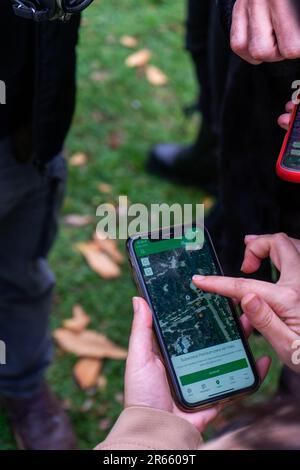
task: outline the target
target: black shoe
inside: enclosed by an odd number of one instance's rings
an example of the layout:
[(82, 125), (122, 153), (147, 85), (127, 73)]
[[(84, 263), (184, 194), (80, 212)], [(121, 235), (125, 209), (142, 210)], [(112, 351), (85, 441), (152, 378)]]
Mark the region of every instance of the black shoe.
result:
[(149, 154), (149, 158), (147, 164), (147, 168), (150, 172), (174, 182), (185, 185), (196, 186), (216, 195), (218, 191), (217, 186), (217, 167), (216, 162), (213, 156), (205, 157), (199, 153), (197, 147), (193, 145), (189, 146), (185, 146), (174, 143), (167, 143), (165, 144), (159, 144), (152, 148)]
[(216, 147), (217, 149), (217, 139), (212, 134), (208, 126), (203, 122), (196, 140), (194, 144), (189, 146), (185, 146), (174, 143), (159, 144), (153, 147), (150, 152), (147, 167), (149, 171), (167, 179), (180, 184), (197, 186), (198, 188), (203, 189), (213, 194), (217, 195), (218, 191), (218, 165)]

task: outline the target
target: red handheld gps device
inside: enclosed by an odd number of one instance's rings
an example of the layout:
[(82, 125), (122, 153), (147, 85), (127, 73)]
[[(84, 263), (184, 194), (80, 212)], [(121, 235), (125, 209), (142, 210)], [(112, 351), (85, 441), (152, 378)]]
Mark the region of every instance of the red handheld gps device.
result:
[(300, 106), (298, 103), (294, 108), (291, 118), (291, 121), (280, 152), (276, 167), (276, 171), (278, 176), (284, 180), (296, 183), (300, 183)]

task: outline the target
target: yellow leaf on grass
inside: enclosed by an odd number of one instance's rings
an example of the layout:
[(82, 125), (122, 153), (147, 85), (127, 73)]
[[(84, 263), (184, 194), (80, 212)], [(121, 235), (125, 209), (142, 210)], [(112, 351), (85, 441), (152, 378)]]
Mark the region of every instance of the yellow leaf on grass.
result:
[(120, 44), (128, 48), (134, 48), (138, 45), (138, 41), (135, 37), (127, 35), (125, 35), (120, 38)]
[(82, 166), (86, 164), (88, 160), (88, 159), (86, 154), (82, 152), (77, 152), (79, 153), (76, 153), (70, 157), (69, 162), (70, 166)]
[(125, 62), (126, 65), (131, 68), (138, 67), (142, 67), (146, 65), (149, 61), (152, 55), (151, 51), (147, 49), (143, 49), (139, 51), (128, 56)]
[(101, 183), (99, 183), (98, 188), (100, 192), (105, 193), (107, 194), (112, 192), (112, 186), (110, 184), (103, 182)]
[(98, 229), (94, 234), (94, 240), (100, 250), (106, 253), (117, 263), (121, 264), (124, 260), (124, 258), (121, 252), (119, 251), (116, 240), (106, 238), (106, 234), (102, 232)]
[(75, 379), (77, 383), (81, 389), (86, 390), (96, 386), (98, 386), (98, 381), (99, 375), (101, 371), (103, 363), (102, 360), (95, 358), (83, 358), (78, 361), (75, 365), (73, 371)]
[(146, 75), (147, 79), (152, 85), (156, 86), (160, 86), (164, 85), (168, 82), (168, 78), (167, 77), (158, 67), (152, 65), (148, 65), (146, 69)]
[(67, 319), (63, 322), (63, 326), (68, 329), (70, 330), (78, 333), (82, 331), (87, 327), (90, 322), (90, 318), (84, 310), (82, 306), (76, 303), (73, 307), (73, 318)]
[(75, 333), (65, 328), (59, 328), (54, 331), (53, 336), (60, 348), (67, 352), (72, 353), (80, 357), (86, 357), (102, 359), (106, 358), (115, 359), (125, 359), (127, 356), (127, 351), (124, 349), (118, 346), (111, 341), (104, 335), (91, 330), (85, 330), (80, 333)]
[(89, 215), (69, 214), (65, 216), (63, 220), (65, 224), (70, 226), (77, 227), (83, 227), (92, 223), (94, 219), (93, 218), (93, 217)]
[(105, 253), (99, 250), (98, 244), (94, 241), (89, 242), (83, 242), (76, 245), (76, 247), (82, 254), (85, 258), (91, 269), (95, 272), (101, 277), (105, 279), (113, 279), (119, 277), (121, 273), (119, 266)]

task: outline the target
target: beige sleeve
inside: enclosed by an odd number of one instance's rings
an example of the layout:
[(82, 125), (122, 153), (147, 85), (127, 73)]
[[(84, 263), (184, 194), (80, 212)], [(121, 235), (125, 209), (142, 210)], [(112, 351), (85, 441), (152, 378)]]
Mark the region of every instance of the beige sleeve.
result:
[(96, 450), (137, 450), (141, 449), (150, 450), (197, 450), (203, 441), (200, 434), (196, 428), (185, 420), (168, 412), (145, 407), (129, 407), (123, 411), (106, 439), (96, 447)]

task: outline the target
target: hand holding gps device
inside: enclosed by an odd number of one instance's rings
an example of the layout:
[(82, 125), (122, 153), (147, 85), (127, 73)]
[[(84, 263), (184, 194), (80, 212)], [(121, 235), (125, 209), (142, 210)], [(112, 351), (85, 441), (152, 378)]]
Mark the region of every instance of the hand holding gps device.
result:
[(291, 118), (290, 125), (284, 140), (279, 157), (277, 163), (276, 167), (276, 171), (279, 177), (287, 181), (296, 183), (300, 183), (300, 109), (299, 104), (295, 106)]
[(199, 225), (182, 228), (182, 236), (177, 236), (175, 227), (168, 228), (168, 238), (164, 238), (165, 228), (155, 235), (139, 236), (128, 239), (127, 246), (134, 277), (140, 293), (147, 301), (153, 313), (154, 328), (168, 376), (174, 398), (179, 407), (186, 411), (195, 411), (203, 407), (207, 407), (218, 402), (224, 402), (256, 390), (260, 384), (254, 361), (238, 319), (236, 310), (231, 300), (216, 294), (204, 292), (195, 287), (192, 281), (193, 274), (212, 275), (221, 275), (222, 272), (208, 232)]

